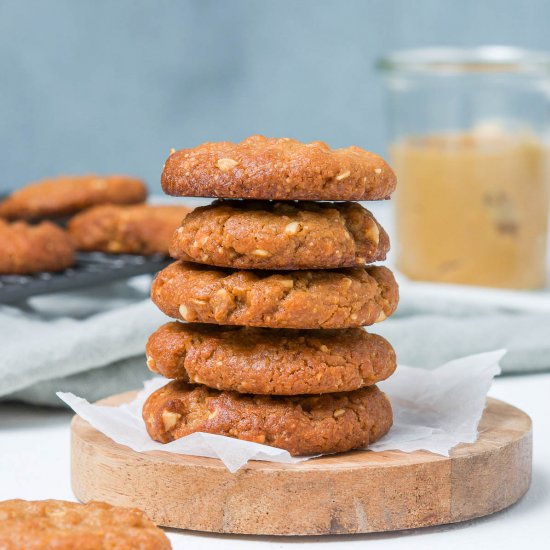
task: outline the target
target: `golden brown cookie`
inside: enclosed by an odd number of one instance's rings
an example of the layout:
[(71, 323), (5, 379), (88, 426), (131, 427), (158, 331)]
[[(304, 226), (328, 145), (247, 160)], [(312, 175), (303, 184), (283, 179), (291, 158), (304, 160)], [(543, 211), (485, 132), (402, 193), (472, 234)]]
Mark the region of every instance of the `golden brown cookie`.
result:
[(192, 149), (184, 149), (171, 154), (165, 164), (161, 180), (163, 191), (169, 195), (232, 198), (287, 200), (376, 200), (389, 198), (396, 185), (395, 175), (386, 162), (379, 156), (354, 146), (340, 149), (332, 149), (322, 142), (303, 143), (289, 138), (270, 138), (254, 135), (238, 143), (227, 142), (205, 143)]
[(374, 384), (389, 377), (396, 368), (395, 352), (388, 342), (380, 336), (368, 333), (359, 328), (336, 330), (294, 330), (232, 327), (172, 322), (164, 325), (151, 335), (146, 346), (147, 364), (151, 370), (163, 376), (201, 384), (220, 390), (236, 391), (242, 393), (281, 395), (315, 394), (350, 391)]
[(109, 176), (84, 175), (80, 176), (62, 176), (33, 183), (13, 192), (10, 196), (0, 203), (0, 216), (9, 219), (29, 219), (52, 218), (69, 215), (91, 206), (108, 203), (121, 204), (130, 204), (143, 202), (148, 194), (145, 185), (141, 180), (129, 176), (115, 175)]
[(236, 201), (218, 201), (209, 206), (198, 208), (184, 219), (182, 226), (174, 235), (170, 250), (171, 257), (217, 266), (244, 269), (324, 269), (350, 267), (383, 260), (389, 248), (389, 237), (369, 212), (357, 203), (340, 203)]
[(184, 217), (191, 209), (183, 206), (149, 205), (101, 205), (87, 210), (77, 215), (71, 219), (68, 225), (68, 229), (75, 242), (78, 249), (89, 251), (100, 251), (110, 253), (144, 254), (145, 255), (158, 253), (167, 255), (169, 246), (175, 231), (180, 225)]
[(278, 396), (254, 396), (210, 389), (203, 385), (194, 386), (181, 381), (172, 381), (149, 396), (143, 407), (143, 416), (148, 433), (153, 439), (165, 443), (196, 432), (212, 433), (264, 444), (284, 449), (295, 455), (343, 452), (369, 445), (388, 432), (392, 424), (392, 410), (388, 398), (374, 385), (351, 392), (308, 396), (283, 397)]
[(181, 320), (220, 324), (281, 328), (311, 329), (320, 328), (346, 328), (372, 324), (383, 320), (395, 310), (398, 302), (398, 287), (390, 270), (384, 267), (352, 268), (339, 270), (271, 272), (227, 270), (178, 261), (159, 272), (152, 285), (151, 298), (160, 310), (169, 316)]
[(0, 219), (0, 274), (28, 274), (49, 271), (61, 271), (74, 264), (74, 246), (69, 235), (65, 230), (50, 222), (43, 222), (34, 226), (23, 222), (7, 223)]
[(112, 506), (102, 502), (93, 502), (82, 504), (57, 500), (28, 501), (18, 499), (0, 502), (0, 549), (11, 550), (137, 550), (168, 550), (172, 547), (165, 534), (140, 510)]

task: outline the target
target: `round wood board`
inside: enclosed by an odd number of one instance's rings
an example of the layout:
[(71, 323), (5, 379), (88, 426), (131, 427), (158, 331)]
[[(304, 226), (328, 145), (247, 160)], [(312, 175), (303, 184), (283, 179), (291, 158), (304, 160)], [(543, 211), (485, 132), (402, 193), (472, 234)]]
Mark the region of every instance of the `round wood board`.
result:
[[(503, 402), (489, 399), (479, 427), (480, 434), (477, 443), (460, 445), (453, 449), (449, 458), (422, 451), (410, 453), (357, 451), (318, 458), (292, 465), (253, 461), (236, 473), (230, 473), (219, 460), (157, 452), (138, 453), (114, 442), (76, 415), (72, 423), (72, 485), (74, 493), (80, 501), (101, 500), (116, 505), (142, 508), (158, 525), (201, 531), (264, 535), (309, 535), (362, 533), (398, 530), (458, 522), (490, 514), (510, 506), (526, 492), (530, 484), (532, 459), (532, 435), (530, 418), (520, 410)], [(114, 405), (131, 399), (134, 393), (126, 393), (103, 400), (101, 404)]]

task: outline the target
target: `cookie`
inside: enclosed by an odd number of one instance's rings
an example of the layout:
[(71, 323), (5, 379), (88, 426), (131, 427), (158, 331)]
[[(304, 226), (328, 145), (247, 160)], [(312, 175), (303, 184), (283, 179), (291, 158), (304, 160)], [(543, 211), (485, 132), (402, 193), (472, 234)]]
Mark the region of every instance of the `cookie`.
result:
[(30, 274), (40, 272), (64, 270), (74, 264), (74, 246), (68, 233), (57, 225), (49, 222), (43, 222), (34, 226), (21, 222), (10, 223), (0, 220), (0, 274)]
[(152, 285), (151, 298), (160, 310), (169, 316), (180, 320), (230, 325), (303, 329), (356, 327), (382, 321), (395, 310), (398, 300), (398, 287), (390, 270), (384, 267), (352, 268), (339, 270), (274, 272), (227, 270), (178, 261), (159, 272)]
[(196, 432), (203, 432), (238, 438), (284, 449), (293, 455), (343, 452), (369, 445), (388, 432), (392, 423), (392, 411), (388, 398), (374, 385), (351, 392), (326, 394), (319, 396), (300, 396), (292, 397), (270, 396), (255, 396), (210, 389), (203, 385), (194, 386), (181, 381), (172, 381), (149, 396), (143, 407), (143, 417), (149, 435), (155, 440), (165, 443)]
[(395, 352), (388, 342), (380, 336), (368, 333), (359, 328), (336, 330), (317, 330), (301, 331), (239, 327), (219, 327), (214, 325), (186, 324), (172, 322), (164, 325), (151, 335), (146, 346), (147, 364), (152, 371), (166, 377), (201, 384), (220, 390), (236, 391), (242, 393), (281, 395), (315, 394), (350, 391), (374, 384), (389, 377), (396, 368)]
[(174, 235), (170, 250), (171, 257), (217, 266), (244, 269), (290, 270), (350, 267), (385, 259), (389, 246), (389, 239), (386, 233), (367, 210), (355, 203), (324, 203), (302, 202), (298, 203), (249, 201), (220, 201), (207, 206), (196, 209), (184, 219), (182, 226)]
[(52, 218), (66, 216), (95, 205), (108, 203), (123, 204), (130, 204), (144, 202), (147, 192), (145, 185), (141, 180), (127, 176), (116, 175), (108, 176), (84, 175), (82, 176), (61, 176), (57, 178), (43, 180), (26, 186), (14, 192), (10, 196), (0, 203), (0, 216), (9, 219), (29, 219)]
[(43, 550), (50, 549), (67, 550), (71, 549), (94, 550), (114, 549), (119, 550), (169, 550), (171, 545), (163, 531), (157, 527), (140, 510), (112, 506), (101, 502), (93, 502), (82, 504), (57, 500), (27, 501), (18, 499), (0, 502), (0, 548), (8, 550)]
[(165, 164), (161, 179), (163, 191), (169, 195), (232, 198), (287, 200), (376, 200), (389, 198), (396, 185), (396, 177), (386, 162), (377, 155), (354, 146), (340, 149), (332, 149), (322, 142), (303, 143), (289, 138), (266, 138), (256, 134), (238, 143), (227, 142), (205, 143), (192, 149), (182, 149), (171, 154)]
[(88, 209), (72, 218), (68, 225), (68, 229), (75, 242), (78, 249), (88, 251), (100, 251), (110, 253), (142, 254), (146, 255), (158, 253), (167, 255), (170, 243), (175, 232), (190, 209), (182, 206), (148, 205), (137, 205), (133, 206), (119, 205), (103, 205)]

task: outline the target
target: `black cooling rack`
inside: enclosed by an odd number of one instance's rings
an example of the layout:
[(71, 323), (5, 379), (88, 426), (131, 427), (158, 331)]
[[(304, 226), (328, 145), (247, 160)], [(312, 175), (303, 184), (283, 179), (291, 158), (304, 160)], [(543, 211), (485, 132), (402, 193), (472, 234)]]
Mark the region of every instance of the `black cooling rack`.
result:
[(77, 252), (75, 258), (75, 264), (70, 268), (58, 273), (51, 273), (47, 272), (30, 275), (0, 275), (0, 304), (10, 304), (37, 295), (80, 288), (93, 286), (147, 273), (155, 273), (174, 261), (162, 255), (147, 256), (123, 254), (107, 254), (99, 252)]

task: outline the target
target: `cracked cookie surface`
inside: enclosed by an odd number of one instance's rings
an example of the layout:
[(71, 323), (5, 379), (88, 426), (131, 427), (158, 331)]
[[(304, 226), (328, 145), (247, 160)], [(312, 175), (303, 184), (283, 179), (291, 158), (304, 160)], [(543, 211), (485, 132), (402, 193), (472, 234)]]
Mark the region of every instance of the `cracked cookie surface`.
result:
[(203, 385), (196, 386), (180, 381), (172, 381), (149, 396), (143, 407), (143, 417), (149, 435), (155, 440), (166, 443), (196, 432), (212, 433), (260, 443), (287, 450), (291, 455), (343, 452), (369, 445), (387, 433), (392, 423), (392, 411), (388, 398), (374, 385), (351, 392), (334, 393), (317, 396), (296, 396), (292, 397), (248, 395), (211, 389)]
[(380, 336), (368, 333), (359, 328), (336, 330), (301, 330), (269, 329), (242, 327), (219, 327), (214, 325), (190, 324), (171, 322), (164, 325), (151, 335), (146, 346), (147, 364), (150, 370), (166, 377), (204, 385), (220, 390), (228, 390), (243, 393), (281, 395), (316, 394), (333, 392), (350, 391), (374, 384), (389, 377), (396, 368), (395, 352), (389, 343)]
[(101, 251), (109, 253), (143, 254), (148, 255), (157, 253), (167, 255), (170, 243), (176, 230), (180, 225), (184, 217), (192, 209), (181, 206), (154, 205), (120, 205), (103, 205), (91, 208), (73, 217), (69, 222), (68, 229), (75, 242), (78, 249), (88, 251)]
[(246, 269), (324, 269), (356, 266), (385, 259), (389, 246), (389, 237), (369, 211), (355, 203), (272, 202), (252, 201), (217, 201), (211, 205), (197, 208), (183, 220), (182, 226), (174, 235), (170, 249), (171, 257), (217, 266)]
[(56, 500), (28, 501), (16, 499), (0, 502), (0, 548), (10, 550), (78, 549), (93, 550), (169, 550), (171, 545), (163, 531), (154, 525), (143, 512), (137, 509), (117, 507), (101, 502), (92, 502), (85, 504)]
[(65, 230), (50, 222), (43, 222), (37, 225), (30, 225), (25, 222), (18, 222), (10, 223), (0, 220), (0, 274), (29, 274), (50, 271), (54, 272), (63, 270), (74, 264), (74, 245), (69, 235)]
[(119, 175), (103, 176), (90, 174), (78, 176), (63, 176), (43, 180), (28, 185), (14, 192), (0, 203), (0, 216), (9, 219), (34, 219), (66, 216), (95, 205), (108, 203), (121, 204), (143, 203), (147, 195), (146, 185), (141, 180), (128, 176)]
[(172, 318), (193, 322), (278, 328), (314, 329), (343, 328), (357, 327), (382, 321), (396, 310), (398, 299), (398, 286), (390, 270), (380, 266), (336, 270), (271, 272), (267, 271), (237, 271), (209, 267), (178, 260), (158, 273), (152, 285), (151, 298), (160, 310)]
[(161, 178), (162, 188), (168, 195), (228, 198), (290, 200), (377, 200), (389, 198), (396, 185), (396, 177), (387, 163), (377, 155), (354, 146), (338, 149), (332, 149), (322, 142), (303, 143), (289, 138), (268, 138), (255, 134), (239, 143), (227, 142), (205, 143), (194, 148), (176, 151), (170, 155), (165, 164)]

